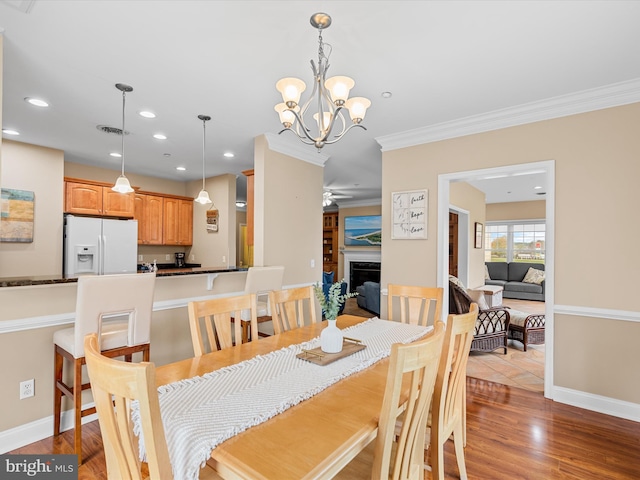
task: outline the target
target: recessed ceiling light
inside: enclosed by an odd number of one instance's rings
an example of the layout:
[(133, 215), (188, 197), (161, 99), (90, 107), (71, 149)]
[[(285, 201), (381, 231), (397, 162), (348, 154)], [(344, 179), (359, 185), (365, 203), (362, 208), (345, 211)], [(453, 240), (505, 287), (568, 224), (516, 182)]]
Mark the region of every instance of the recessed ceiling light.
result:
[(176, 170), (181, 171), (185, 171), (186, 169), (186, 168), (182, 166), (178, 166), (177, 168), (176, 166)]
[(20, 133), (18, 131), (10, 129), (4, 129), (3, 128), (2, 133), (9, 135), (20, 135)]
[(111, 151), (110, 156), (118, 158), (121, 158), (122, 155), (120, 153), (114, 152), (112, 152)]
[(537, 190), (542, 189), (542, 186), (536, 186), (533, 188)]
[(139, 115), (146, 118), (155, 118), (156, 116), (153, 112), (147, 111), (141, 111), (140, 110)]
[(236, 207), (237, 207), (241, 208), (246, 206), (246, 203), (244, 202), (236, 202)]
[(26, 97), (24, 100), (32, 105), (40, 107), (48, 107), (49, 105), (46, 101), (39, 99), (30, 97)]
[(163, 134), (157, 133), (159, 134), (154, 134), (153, 137), (160, 140), (165, 140), (168, 138)]
[(381, 93), (382, 98), (390, 98), (392, 97), (392, 93), (388, 91), (386, 91)]
[(172, 155), (169, 153), (164, 153), (163, 156), (165, 157), (169, 157)]
[(225, 152), (223, 155), (224, 157), (229, 158), (233, 158), (234, 156), (235, 155), (231, 152)]

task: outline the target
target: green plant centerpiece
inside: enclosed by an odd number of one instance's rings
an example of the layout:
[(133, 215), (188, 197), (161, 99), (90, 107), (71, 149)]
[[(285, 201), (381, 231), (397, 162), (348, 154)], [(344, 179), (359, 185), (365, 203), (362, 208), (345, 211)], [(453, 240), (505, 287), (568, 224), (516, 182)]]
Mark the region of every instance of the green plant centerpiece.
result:
[(326, 295), (323, 288), (317, 282), (314, 286), (314, 291), (322, 309), (324, 315), (328, 322), (328, 326), (322, 330), (320, 337), (321, 350), (326, 353), (338, 353), (342, 351), (343, 343), (343, 336), (341, 331), (336, 324), (336, 320), (341, 306), (348, 298), (356, 296), (358, 293), (341, 293), (344, 280), (334, 283), (330, 286)]
[(327, 296), (324, 291), (321, 285), (317, 282), (314, 286), (314, 291), (322, 310), (324, 317), (328, 320), (336, 320), (339, 311), (342, 304), (349, 298), (355, 297), (358, 293), (348, 293), (342, 294), (342, 285), (345, 281), (344, 279), (334, 283), (329, 287)]

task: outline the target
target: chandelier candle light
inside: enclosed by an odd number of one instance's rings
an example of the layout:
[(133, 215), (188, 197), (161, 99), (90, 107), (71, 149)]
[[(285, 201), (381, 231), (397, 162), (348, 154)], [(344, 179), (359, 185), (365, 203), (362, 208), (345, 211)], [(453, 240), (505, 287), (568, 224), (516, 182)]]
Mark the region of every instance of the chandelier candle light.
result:
[(119, 83), (115, 85), (118, 90), (122, 91), (122, 128), (121, 135), (122, 139), (121, 152), (121, 173), (112, 189), (114, 191), (120, 193), (130, 193), (134, 191), (125, 175), (124, 165), (125, 163), (124, 138), (126, 134), (125, 127), (125, 97), (127, 92), (133, 91), (132, 87), (125, 84)]
[(212, 118), (210, 116), (202, 115), (198, 115), (198, 117), (203, 123), (203, 143), (202, 166), (202, 188), (197, 197), (194, 201), (204, 205), (213, 203), (210, 198), (208, 193), (205, 188), (205, 151), (206, 143), (205, 145), (206, 133), (206, 122)]
[[(367, 98), (361, 97), (348, 98), (350, 90), (354, 87), (355, 83), (350, 77), (342, 76), (336, 76), (325, 80), (331, 49), (331, 45), (323, 43), (322, 31), (331, 25), (331, 17), (325, 13), (316, 13), (310, 19), (311, 25), (318, 30), (319, 36), (318, 61), (317, 67), (313, 60), (310, 61), (314, 77), (313, 90), (309, 99), (301, 107), (299, 103), (301, 94), (307, 87), (301, 79), (290, 77), (279, 80), (276, 84), (276, 88), (282, 95), (283, 103), (277, 104), (274, 108), (279, 115), (284, 128), (279, 133), (289, 130), (295, 133), (303, 143), (314, 146), (320, 151), (324, 145), (337, 142), (347, 131), (356, 126), (366, 129), (361, 123), (371, 102)], [(329, 138), (337, 118), (341, 120), (342, 130), (331, 139)], [(305, 117), (310, 116), (316, 121), (313, 130), (305, 123)], [(348, 109), (352, 123), (348, 126), (343, 115), (342, 109)], [(317, 109), (315, 113), (308, 112), (312, 102)], [(325, 54), (325, 47), (328, 47), (329, 54)]]

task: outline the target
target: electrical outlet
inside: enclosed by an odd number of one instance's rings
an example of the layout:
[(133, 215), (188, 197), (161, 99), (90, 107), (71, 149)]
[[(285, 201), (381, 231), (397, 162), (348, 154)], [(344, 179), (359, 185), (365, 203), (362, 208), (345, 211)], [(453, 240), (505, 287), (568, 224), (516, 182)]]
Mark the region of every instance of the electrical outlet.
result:
[(316, 260), (312, 259), (310, 261), (310, 266), (311, 268), (315, 268), (315, 261)]
[(138, 255), (138, 261), (143, 261), (143, 255)]
[(171, 255), (170, 254), (166, 254), (166, 258), (164, 259), (169, 260), (171, 259)]
[(30, 379), (22, 382), (20, 382), (20, 399), (24, 399), (26, 398), (33, 397), (35, 393), (34, 390), (34, 385), (35, 381), (34, 379)]
[(222, 262), (225, 263), (226, 263), (226, 257), (224, 254), (222, 257)]
[(195, 261), (195, 256), (196, 255), (192, 254), (190, 256), (190, 261)]

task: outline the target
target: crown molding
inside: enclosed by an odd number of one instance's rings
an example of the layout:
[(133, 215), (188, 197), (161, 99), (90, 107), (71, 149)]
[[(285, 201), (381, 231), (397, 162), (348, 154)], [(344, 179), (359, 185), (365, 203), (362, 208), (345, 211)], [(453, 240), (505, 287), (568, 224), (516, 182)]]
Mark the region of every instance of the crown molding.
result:
[(268, 132), (264, 134), (267, 140), (269, 148), (274, 151), (290, 156), (309, 163), (323, 167), (330, 156), (324, 154), (316, 151), (314, 147), (308, 146), (302, 143), (291, 143), (285, 140), (281, 135)]
[(507, 108), (455, 120), (376, 138), (383, 152), (418, 145), (520, 125), (633, 103), (640, 102), (640, 78), (587, 90)]

